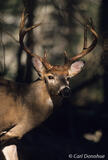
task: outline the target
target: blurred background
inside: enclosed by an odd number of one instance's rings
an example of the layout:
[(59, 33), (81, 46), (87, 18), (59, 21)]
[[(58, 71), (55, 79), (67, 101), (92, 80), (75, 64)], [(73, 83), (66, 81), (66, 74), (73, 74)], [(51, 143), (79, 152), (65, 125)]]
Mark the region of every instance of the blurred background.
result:
[[(71, 97), (67, 99), (64, 99), (62, 107), (57, 110), (50, 118), (40, 126), (24, 136), (20, 144), (18, 144), (18, 148), (20, 159), (25, 160), (39, 159), (40, 160), (44, 159), (61, 160), (67, 160), (71, 158), (70, 154), (80, 154), (84, 153), (105, 155), (104, 159), (108, 159), (107, 152), (108, 154), (108, 129), (107, 125), (108, 117), (108, 66), (108, 23), (107, 19), (108, 1), (106, 0), (40, 0), (6, 0), (4, 1), (0, 0), (0, 75), (6, 79), (24, 83), (29, 83), (36, 79), (37, 75), (32, 66), (31, 57), (22, 50), (18, 42), (19, 35), (19, 28), (21, 13), (25, 9), (28, 14), (28, 20), (26, 26), (30, 26), (37, 23), (42, 22), (42, 25), (27, 34), (25, 41), (26, 45), (35, 53), (43, 57), (44, 50), (46, 49), (48, 53), (48, 59), (51, 64), (63, 64), (64, 60), (63, 54), (65, 49), (71, 57), (78, 54), (83, 49), (83, 26), (90, 17), (92, 17), (96, 31), (99, 36), (98, 44), (94, 50), (83, 58), (86, 63), (83, 72), (72, 79), (70, 83), (72, 91)], [(88, 33), (88, 46), (92, 40), (92, 37), (90, 33)]]

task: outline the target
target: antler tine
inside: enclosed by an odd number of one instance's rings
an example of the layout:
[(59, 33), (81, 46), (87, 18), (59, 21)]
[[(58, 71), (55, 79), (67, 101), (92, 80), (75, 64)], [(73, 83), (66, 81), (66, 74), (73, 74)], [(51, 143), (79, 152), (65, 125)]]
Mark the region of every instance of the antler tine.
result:
[(48, 70), (52, 68), (52, 64), (51, 66), (47, 61), (47, 55), (45, 50), (44, 57), (44, 58), (41, 57), (36, 54), (31, 53), (31, 51), (25, 46), (23, 41), (24, 37), (26, 34), (26, 33), (35, 28), (41, 25), (43, 23), (36, 24), (30, 27), (26, 28), (24, 28), (25, 24), (25, 21), (27, 17), (27, 15), (25, 16), (23, 11), (21, 18), (20, 28), (19, 33), (19, 39), (20, 45), (26, 53), (27, 53), (33, 57), (38, 57), (40, 60)]
[[(67, 63), (69, 63), (69, 64), (73, 62), (74, 61), (75, 61), (80, 58), (84, 56), (94, 49), (97, 43), (98, 36), (93, 26), (92, 18), (91, 20), (90, 18), (89, 24), (85, 25), (84, 28), (84, 44), (82, 52), (75, 56), (69, 59)], [(87, 47), (87, 28), (91, 31), (94, 37), (94, 39), (90, 45), (91, 46)]]
[(68, 62), (69, 58), (66, 50), (64, 52), (64, 58), (65, 64)]
[[(41, 26), (41, 23), (33, 25), (33, 26), (26, 28), (24, 28), (25, 24), (25, 21), (28, 15), (25, 16), (23, 11), (21, 18), (20, 26), (19, 35), (19, 41), (20, 45), (24, 50), (24, 51), (32, 56), (36, 56), (38, 55), (36, 55), (32, 53), (31, 52), (24, 44), (23, 40), (26, 34), (26, 33), (35, 28), (39, 26), (40, 24)], [(38, 57), (39, 57), (40, 56), (38, 56)], [(41, 57), (40, 58), (41, 60)]]
[(44, 52), (43, 63), (48, 70), (52, 69), (53, 66), (49, 63), (48, 64), (47, 57), (47, 51), (46, 48)]
[(20, 33), (22, 29), (23, 30), (25, 23), (25, 22), (27, 18), (28, 14), (24, 15), (25, 9), (22, 13), (21, 18), (20, 27), (20, 31), (19, 31)]
[(47, 52), (45, 48), (44, 55), (44, 60), (47, 60)]

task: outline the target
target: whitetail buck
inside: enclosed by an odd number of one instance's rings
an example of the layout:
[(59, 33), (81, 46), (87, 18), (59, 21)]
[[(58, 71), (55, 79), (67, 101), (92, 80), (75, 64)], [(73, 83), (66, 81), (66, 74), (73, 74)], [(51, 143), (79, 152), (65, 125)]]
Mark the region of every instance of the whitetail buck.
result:
[[(62, 99), (64, 96), (68, 96), (70, 92), (69, 81), (70, 78), (78, 74), (82, 69), (84, 65), (83, 61), (75, 61), (78, 59), (82, 57), (88, 53), (93, 50), (96, 45), (98, 36), (93, 27), (92, 22), (89, 22), (84, 28), (84, 47), (81, 53), (69, 59), (65, 51), (65, 64), (61, 66), (59, 65), (54, 66), (49, 63), (48, 64), (46, 52), (43, 58), (35, 54), (31, 53), (31, 51), (24, 45), (23, 40), (27, 32), (40, 25), (40, 24), (35, 25), (28, 28), (24, 28), (25, 22), (25, 17), (23, 12), (21, 19), (19, 38), (19, 41), (22, 48), (25, 52), (29, 54), (33, 57), (32, 61), (33, 65), (39, 76), (38, 80), (30, 84), (24, 84), (16, 83), (5, 80), (0, 80), (0, 142), (2, 146), (2, 143), (7, 142), (13, 139), (21, 139), (23, 136), (25, 134), (42, 123), (44, 121), (45, 121), (52, 112), (54, 107), (58, 103), (58, 99)], [(9, 146), (5, 146), (2, 150), (3, 153), (7, 159), (7, 160), (14, 160), (18, 159), (15, 145), (11, 145)], [(89, 29), (93, 35), (94, 39), (88, 48), (87, 45), (87, 29)], [(10, 159), (9, 158), (10, 155)]]

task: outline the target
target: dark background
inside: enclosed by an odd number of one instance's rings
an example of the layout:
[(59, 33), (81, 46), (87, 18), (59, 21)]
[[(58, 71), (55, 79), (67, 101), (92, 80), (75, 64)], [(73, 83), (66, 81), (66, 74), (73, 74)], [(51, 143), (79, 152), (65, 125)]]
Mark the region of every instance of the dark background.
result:
[[(22, 0), (0, 1), (0, 66), (1, 75), (7, 79), (11, 79), (18, 82), (29, 83), (37, 77), (32, 67), (30, 55), (26, 57), (26, 53), (23, 52), (17, 41), (18, 39), (18, 31), (21, 14), (24, 8), (29, 13), (27, 26), (31, 26), (35, 23), (42, 21), (44, 23), (37, 30), (29, 33), (26, 39), (26, 44), (31, 50), (40, 55), (42, 55), (45, 48), (49, 53), (49, 61), (53, 64), (61, 64), (63, 61), (63, 52), (65, 48), (71, 57), (81, 51), (83, 44), (83, 25), (89, 17), (93, 17), (94, 24), (99, 37), (98, 43), (95, 49), (88, 55), (84, 59), (86, 63), (83, 72), (71, 80), (71, 85), (72, 91), (71, 98), (64, 99), (63, 104), (51, 117), (40, 126), (24, 136), (20, 143), (18, 145), (18, 152), (21, 160), (50, 160), (48, 159), (57, 160), (69, 160), (69, 154), (95, 154), (105, 155), (105, 159), (108, 159), (108, 135), (108, 128), (107, 124), (108, 118), (108, 67), (108, 23), (107, 19), (108, 5), (108, 0), (68, 0)], [(98, 138), (97, 142), (95, 142), (94, 138), (87, 140), (83, 135), (88, 134)], [(100, 139), (96, 134), (96, 131), (101, 132), (102, 136)], [(89, 34), (88, 44), (92, 39)], [(12, 39), (14, 35), (15, 39)]]

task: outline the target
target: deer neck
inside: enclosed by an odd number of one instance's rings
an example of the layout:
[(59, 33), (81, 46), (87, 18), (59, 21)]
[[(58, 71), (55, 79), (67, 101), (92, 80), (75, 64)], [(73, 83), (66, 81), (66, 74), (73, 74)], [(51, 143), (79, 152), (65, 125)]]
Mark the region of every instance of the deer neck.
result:
[(36, 106), (40, 106), (38, 107), (46, 110), (49, 108), (53, 108), (53, 102), (49, 93), (46, 85), (44, 81), (42, 80), (38, 80), (38, 81), (31, 84), (30, 87), (29, 95), (27, 95), (33, 98), (32, 101), (33, 102), (34, 102)]
[(40, 101), (40, 104), (49, 106), (52, 107), (50, 106), (54, 107), (52, 106), (56, 107), (54, 106), (60, 106), (61, 105), (62, 97), (61, 97), (57, 95), (53, 96), (55, 95), (52, 96), (49, 91), (44, 81), (42, 80), (38, 80), (37, 82), (32, 84), (32, 86), (35, 90), (34, 93), (35, 91), (36, 98), (39, 103)]

